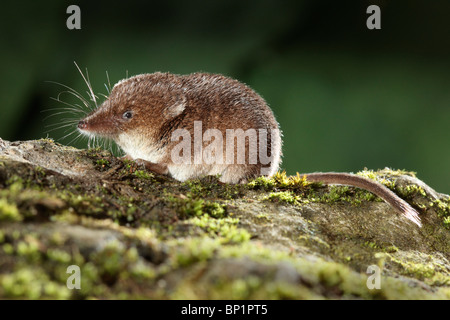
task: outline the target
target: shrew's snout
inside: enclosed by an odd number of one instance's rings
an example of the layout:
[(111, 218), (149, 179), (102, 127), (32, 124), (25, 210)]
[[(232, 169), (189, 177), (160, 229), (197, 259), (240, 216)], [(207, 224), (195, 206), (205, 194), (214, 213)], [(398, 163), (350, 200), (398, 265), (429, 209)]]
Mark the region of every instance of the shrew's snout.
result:
[(88, 136), (92, 135), (96, 135), (106, 137), (111, 137), (116, 133), (114, 124), (110, 121), (108, 117), (106, 117), (102, 114), (96, 114), (85, 118), (79, 121), (77, 125), (78, 129), (84, 134), (88, 135)]
[(87, 128), (87, 121), (83, 120), (80, 120), (78, 124), (78, 128), (82, 130), (88, 129)]

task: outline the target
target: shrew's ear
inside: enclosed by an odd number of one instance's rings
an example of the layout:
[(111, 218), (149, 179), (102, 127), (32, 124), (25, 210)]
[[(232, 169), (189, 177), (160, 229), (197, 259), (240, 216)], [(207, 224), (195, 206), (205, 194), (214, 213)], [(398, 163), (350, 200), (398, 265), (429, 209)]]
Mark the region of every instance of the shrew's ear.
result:
[(164, 116), (168, 119), (173, 118), (179, 115), (185, 110), (186, 104), (186, 97), (180, 95), (172, 105), (168, 107), (164, 110)]

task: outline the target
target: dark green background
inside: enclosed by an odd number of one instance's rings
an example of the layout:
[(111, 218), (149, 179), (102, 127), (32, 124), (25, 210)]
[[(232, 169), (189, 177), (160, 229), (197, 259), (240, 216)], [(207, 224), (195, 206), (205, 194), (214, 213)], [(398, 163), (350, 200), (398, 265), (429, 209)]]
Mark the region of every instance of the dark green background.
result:
[[(173, 1), (70, 2), (66, 1), (10, 2), (1, 6), (1, 24), (0, 137), (7, 140), (34, 139), (46, 136), (47, 125), (60, 121), (57, 116), (44, 121), (46, 114), (42, 110), (59, 106), (49, 98), (55, 97), (62, 88), (44, 81), (58, 81), (85, 93), (86, 88), (72, 61), (88, 70), (95, 91), (105, 93), (106, 69), (113, 83), (129, 75), (159, 71), (182, 73), (201, 71), (226, 74), (247, 83), (263, 96), (272, 107), (284, 133), (284, 167), (289, 173), (319, 171), (357, 171), (366, 167), (373, 169), (388, 167), (417, 171), (419, 177), (439, 191), (450, 193), (449, 147), (450, 93), (450, 1), (444, 1), (234, 1)], [(382, 11), (382, 29), (369, 31), (366, 27), (366, 7), (371, 4), (379, 4)], [(69, 31), (66, 27), (66, 9), (72, 3), (81, 7), (82, 30)], [(63, 130), (50, 132), (48, 136), (57, 139), (65, 135)], [(86, 148), (86, 140), (75, 145)]]

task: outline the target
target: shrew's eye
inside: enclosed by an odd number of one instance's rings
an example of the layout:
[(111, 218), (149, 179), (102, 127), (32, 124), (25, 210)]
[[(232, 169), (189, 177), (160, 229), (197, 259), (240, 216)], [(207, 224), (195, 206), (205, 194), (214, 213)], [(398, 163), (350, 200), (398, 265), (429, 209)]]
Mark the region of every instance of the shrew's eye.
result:
[(133, 117), (133, 113), (131, 111), (127, 111), (123, 114), (123, 118), (126, 119), (131, 119)]

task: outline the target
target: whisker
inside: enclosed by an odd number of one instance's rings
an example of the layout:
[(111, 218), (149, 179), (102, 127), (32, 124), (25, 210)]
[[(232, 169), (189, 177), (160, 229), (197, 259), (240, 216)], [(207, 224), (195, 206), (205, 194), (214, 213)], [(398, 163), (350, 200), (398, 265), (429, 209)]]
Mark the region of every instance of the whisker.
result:
[(73, 143), (78, 142), (76, 141), (84, 136), (79, 132), (77, 136), (74, 138), (68, 143), (69, 145)]
[[(59, 111), (61, 112), (56, 112), (47, 116), (42, 120), (45, 121), (55, 116), (65, 114), (73, 115), (75, 113), (71, 111)], [(74, 121), (76, 121), (76, 119), (72, 118), (64, 118), (60, 120), (63, 120), (70, 119)]]
[(62, 140), (61, 141), (68, 137), (77, 132), (77, 131), (74, 130), (65, 135), (61, 138), (58, 140)]
[(45, 126), (46, 130), (50, 130), (46, 132), (49, 132), (55, 130), (56, 130), (72, 126), (75, 127), (77, 126), (77, 123), (75, 122), (65, 122), (67, 123), (51, 124)]
[(77, 122), (79, 121), (73, 120), (67, 121), (66, 119), (66, 121), (62, 121), (58, 123), (54, 123), (46, 125), (45, 128), (49, 128), (57, 126), (59, 126), (55, 128), (61, 128), (65, 127), (69, 125), (77, 125)]
[(85, 113), (83, 112), (75, 109), (62, 107), (57, 107), (59, 108), (54, 108), (42, 110), (41, 109), (40, 113), (53, 112), (58, 111), (60, 112), (56, 114), (66, 113), (70, 114), (77, 113)]
[[(91, 101), (94, 101), (96, 104), (97, 106), (96, 99), (99, 99), (98, 95), (94, 95), (94, 99)], [(90, 95), (90, 94), (87, 90), (86, 93), (89, 97)]]
[[(88, 110), (92, 111), (95, 108), (80, 94), (69, 91), (63, 91), (59, 93), (56, 99), (54, 99), (55, 101), (70, 104), (60, 99), (61, 95), (65, 93), (70, 94), (81, 100), (83, 104)], [(82, 108), (81, 105), (80, 107)]]
[[(90, 83), (90, 81), (88, 81), (75, 61), (74, 62), (74, 63), (76, 67), (80, 73), (86, 84), (90, 92), (90, 96), (92, 100), (95, 104), (96, 108), (98, 107), (97, 104), (95, 97), (95, 95), (92, 89), (92, 87)], [(86, 75), (89, 79), (88, 73), (86, 68)]]
[(78, 117), (74, 118), (75, 117), (67, 117), (73, 115), (73, 112), (71, 111), (59, 111), (61, 112), (56, 112), (45, 117), (42, 121), (44, 122), (53, 117), (61, 115), (66, 115), (65, 117), (58, 119), (54, 119), (59, 122), (47, 124), (46, 126), (53, 126), (55, 125), (69, 123), (69, 122), (76, 123), (78, 122)]
[[(84, 117), (93, 111), (97, 108), (102, 98), (107, 99), (112, 90), (109, 74), (106, 70), (107, 83), (104, 84), (106, 91), (108, 95), (101, 93), (94, 93), (87, 67), (84, 73), (75, 61), (73, 62), (87, 87), (88, 91), (80, 93), (71, 87), (55, 81), (46, 81), (62, 87), (64, 89), (54, 97), (50, 97), (50, 99), (57, 102), (61, 106), (40, 111), (43, 112), (52, 112), (43, 119), (43, 122), (53, 118), (52, 123), (45, 125), (47, 137), (52, 132), (56, 131), (63, 136), (57, 139), (58, 141), (69, 140), (68, 145), (75, 143), (81, 140), (87, 141), (87, 148), (96, 148), (101, 147), (104, 149), (109, 149), (113, 154), (113, 148), (118, 146), (111, 139), (107, 139), (90, 134), (86, 134), (76, 129), (79, 122), (80, 117)], [(71, 102), (72, 96), (77, 100), (73, 103)]]
[[(80, 105), (75, 103), (73, 104), (67, 102), (59, 99), (59, 96), (61, 93), (58, 96), (58, 98), (50, 97), (51, 100), (61, 103), (67, 106), (72, 108), (74, 110), (78, 111), (87, 112), (83, 109), (86, 109)], [(88, 111), (91, 111), (93, 109), (89, 106), (85, 105), (87, 107)], [(67, 93), (69, 93), (68, 91)], [(83, 103), (84, 105), (84, 102)]]
[[(109, 91), (107, 87), (108, 96), (112, 90), (111, 87), (111, 85), (109, 77), (108, 71), (106, 71), (106, 75), (108, 83)], [(106, 84), (105, 85), (106, 87)]]
[[(56, 120), (60, 121), (58, 122), (60, 123), (69, 122), (73, 122), (75, 123), (79, 121), (77, 116), (77, 118), (71, 117), (66, 117), (68, 116), (64, 117)], [(67, 111), (62, 111), (48, 116), (47, 118), (48, 118), (55, 115), (62, 115), (66, 114), (71, 115), (73, 114)], [(53, 124), (49, 124), (49, 125), (53, 125), (56, 123), (51, 123)]]
[[(73, 95), (82, 101), (84, 105), (88, 107), (91, 111), (92, 110), (92, 106), (90, 104), (82, 95), (72, 88), (68, 86), (58, 82), (52, 81), (46, 81), (46, 82), (55, 84), (63, 87), (69, 90), (70, 91), (64, 91), (58, 94), (58, 98), (63, 93), (69, 93)], [(60, 101), (62, 100), (57, 100)]]
[(61, 125), (61, 126), (47, 130), (46, 129), (46, 133), (49, 133), (54, 131), (57, 130), (67, 127), (75, 126), (75, 124), (71, 123), (69, 124)]

